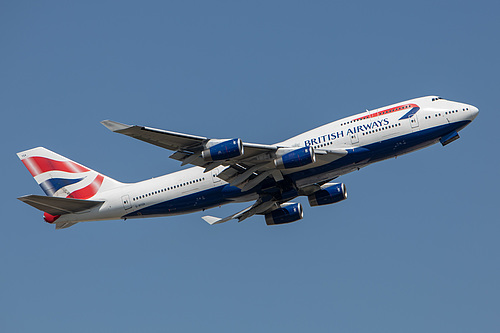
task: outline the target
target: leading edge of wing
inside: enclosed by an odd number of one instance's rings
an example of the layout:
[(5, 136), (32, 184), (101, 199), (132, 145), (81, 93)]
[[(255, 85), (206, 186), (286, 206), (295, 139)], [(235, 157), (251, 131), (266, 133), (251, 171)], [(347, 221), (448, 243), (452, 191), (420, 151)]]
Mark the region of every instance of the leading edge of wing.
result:
[(116, 132), (129, 135), (129, 133), (136, 132), (137, 130), (169, 135), (184, 138), (202, 141), (204, 140), (208, 140), (208, 138), (200, 136), (193, 135), (158, 129), (150, 127), (134, 125), (129, 125), (110, 120), (104, 120), (100, 122), (110, 130)]
[[(205, 144), (211, 139), (206, 137), (181, 133), (154, 128), (135, 125), (129, 125), (109, 120), (100, 121), (105, 127), (114, 132), (122, 134), (177, 152), (170, 157), (180, 161), (184, 161), (194, 153), (199, 154), (205, 148)], [(273, 145), (250, 143), (243, 142), (245, 152), (242, 157), (238, 158), (238, 160), (244, 159), (249, 156), (253, 156), (260, 153), (267, 152), (273, 152), (277, 150), (279, 146)], [(199, 166), (199, 164), (193, 164)]]

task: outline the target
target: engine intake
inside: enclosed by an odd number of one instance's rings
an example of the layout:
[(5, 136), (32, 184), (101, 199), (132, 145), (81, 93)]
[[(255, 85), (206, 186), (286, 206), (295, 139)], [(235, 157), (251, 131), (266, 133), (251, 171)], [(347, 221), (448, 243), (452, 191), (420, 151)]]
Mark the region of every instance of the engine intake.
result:
[(308, 196), (309, 203), (311, 207), (324, 205), (336, 203), (346, 199), (347, 197), (347, 191), (345, 185), (342, 183), (330, 183), (322, 186), (322, 189)]
[(281, 207), (265, 215), (266, 225), (273, 225), (284, 224), (294, 222), (303, 218), (303, 211), (302, 207), (300, 203), (289, 203), (281, 205)]
[(274, 160), (275, 165), (277, 168), (286, 169), (294, 168), (304, 166), (315, 162), (316, 160), (314, 151), (312, 147), (303, 147), (305, 148), (300, 148), (287, 153), (278, 158)]
[(225, 160), (240, 156), (243, 154), (243, 144), (240, 138), (236, 138), (230, 140), (224, 141), (216, 144), (203, 151), (202, 152), (202, 158), (206, 161), (218, 161)]

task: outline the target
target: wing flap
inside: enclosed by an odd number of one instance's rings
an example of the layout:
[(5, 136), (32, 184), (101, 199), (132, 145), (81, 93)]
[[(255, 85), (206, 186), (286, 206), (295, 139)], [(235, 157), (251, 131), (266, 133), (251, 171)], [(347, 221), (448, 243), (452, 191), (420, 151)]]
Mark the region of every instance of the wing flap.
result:
[(21, 201), (35, 208), (48, 213), (52, 215), (60, 215), (81, 212), (92, 208), (103, 203), (104, 201), (85, 200), (68, 198), (52, 197), (36, 195), (28, 195), (17, 198)]

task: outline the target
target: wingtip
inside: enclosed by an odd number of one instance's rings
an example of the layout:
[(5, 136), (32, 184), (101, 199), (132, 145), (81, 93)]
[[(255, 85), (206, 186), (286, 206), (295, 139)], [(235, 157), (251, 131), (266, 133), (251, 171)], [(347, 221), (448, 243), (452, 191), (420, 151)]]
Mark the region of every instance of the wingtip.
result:
[(110, 120), (104, 120), (100, 123), (110, 130), (114, 132), (115, 132), (126, 129), (131, 127), (132, 126), (128, 125)]
[(215, 224), (220, 223), (221, 219), (217, 217), (211, 216), (203, 216), (202, 219), (211, 225)]

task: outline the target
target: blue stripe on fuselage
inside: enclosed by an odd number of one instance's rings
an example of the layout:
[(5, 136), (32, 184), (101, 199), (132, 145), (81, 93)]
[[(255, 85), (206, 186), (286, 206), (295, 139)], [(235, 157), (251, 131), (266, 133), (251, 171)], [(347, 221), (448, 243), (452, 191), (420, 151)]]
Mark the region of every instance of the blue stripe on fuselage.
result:
[(175, 215), (193, 212), (215, 207), (227, 203), (231, 201), (231, 198), (241, 196), (242, 191), (238, 187), (232, 186), (226, 184), (221, 186), (190, 194), (170, 200), (155, 204), (138, 210), (124, 216), (128, 218), (149, 215), (147, 216), (158, 215)]
[(415, 113), (419, 111), (421, 109), (418, 107), (413, 107), (412, 109), (400, 118), (399, 119), (399, 120), (406, 119), (412, 117)]

